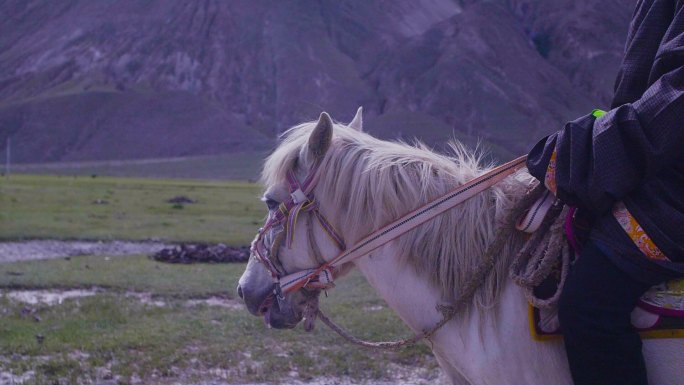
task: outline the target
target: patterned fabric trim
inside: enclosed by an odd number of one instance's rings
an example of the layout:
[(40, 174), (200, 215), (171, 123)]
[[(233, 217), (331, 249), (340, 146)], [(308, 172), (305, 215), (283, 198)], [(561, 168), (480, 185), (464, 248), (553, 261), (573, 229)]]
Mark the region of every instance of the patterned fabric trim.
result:
[(617, 202), (613, 208), (613, 215), (624, 230), (641, 252), (650, 259), (661, 261), (670, 261), (655, 244), (638, 223), (622, 202)]
[(554, 150), (551, 156), (547, 169), (544, 180), (544, 184), (548, 190), (555, 195), (557, 191), (556, 178), (556, 150)]

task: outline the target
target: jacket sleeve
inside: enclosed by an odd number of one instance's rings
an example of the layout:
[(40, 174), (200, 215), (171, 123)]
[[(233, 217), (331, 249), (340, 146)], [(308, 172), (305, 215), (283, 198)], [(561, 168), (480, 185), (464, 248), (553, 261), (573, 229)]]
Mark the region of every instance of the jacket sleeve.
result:
[(622, 199), (644, 181), (668, 167), (684, 161), (684, 31), (669, 42), (669, 47), (658, 54), (654, 68), (666, 68), (666, 72), (655, 81), (637, 101), (618, 106), (599, 117), (590, 114), (568, 123), (562, 130), (543, 139), (533, 148), (528, 157), (528, 169), (532, 175), (543, 182), (562, 200), (570, 204), (586, 208), (597, 214), (607, 211), (613, 203)]

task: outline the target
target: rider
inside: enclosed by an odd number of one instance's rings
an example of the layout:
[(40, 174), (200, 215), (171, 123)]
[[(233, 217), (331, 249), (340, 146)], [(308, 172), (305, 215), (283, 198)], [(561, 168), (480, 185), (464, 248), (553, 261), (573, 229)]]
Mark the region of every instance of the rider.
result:
[(532, 149), (528, 159), (528, 170), (560, 199), (592, 217), (593, 221), (589, 235), (568, 278), (559, 303), (559, 315), (572, 377), (576, 385), (595, 384), (648, 384), (640, 339), (630, 323), (630, 315), (638, 298), (654, 284), (684, 276), (684, 0), (639, 0), (630, 26), (623, 60), (617, 79), (611, 109), (605, 113), (598, 110), (566, 124), (562, 130), (543, 139)]

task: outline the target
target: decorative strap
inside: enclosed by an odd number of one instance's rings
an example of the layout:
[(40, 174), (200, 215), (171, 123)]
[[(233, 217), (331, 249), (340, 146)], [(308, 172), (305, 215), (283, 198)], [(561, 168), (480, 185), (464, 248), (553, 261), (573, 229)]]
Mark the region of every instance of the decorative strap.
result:
[(286, 224), (287, 237), (286, 238), (286, 248), (291, 249), (294, 241), (295, 231), (295, 225), (300, 213), (303, 209), (307, 202), (302, 202), (297, 204), (290, 210)]
[[(270, 271), (274, 282), (277, 284), (284, 271), (277, 258), (277, 250), (283, 234), (278, 235), (276, 243), (275, 240), (268, 250), (264, 242), (265, 233), (280, 225), (285, 231), (285, 245), (291, 249), (294, 242), (297, 221), (301, 212), (312, 211), (326, 233), (342, 251), (346, 248), (340, 235), (318, 210), (319, 206), (313, 195), (312, 191), (319, 176), (319, 165), (315, 164), (309, 172), (303, 183), (300, 183), (293, 171), (289, 170), (286, 175), (289, 185), (290, 199), (280, 204), (277, 210), (269, 214), (265, 224), (259, 231), (251, 246), (251, 251)], [(332, 274), (329, 281), (332, 282)], [(271, 254), (276, 255), (274, 258)]]
[(337, 247), (341, 250), (346, 250), (346, 246), (343, 240), (339, 234), (335, 229), (326, 219), (320, 212), (319, 210), (315, 210), (314, 214), (325, 232), (330, 238), (334, 242), (336, 243)]
[(534, 233), (539, 228), (550, 209), (556, 200), (555, 196), (548, 190), (545, 190), (543, 194), (537, 199), (529, 209), (524, 217), (519, 220), (516, 225), (516, 229), (528, 233)]
[(650, 259), (662, 261), (670, 261), (666, 256), (656, 245), (622, 202), (619, 202), (614, 205), (612, 213), (615, 218), (630, 238), (643, 254)]
[[(314, 275), (313, 273), (318, 271), (318, 269), (309, 269), (296, 272), (280, 278), (280, 287), (283, 293), (287, 293), (293, 291), (292, 287), (297, 286), (297, 290), (302, 287), (305, 286), (312, 289), (327, 289), (334, 286), (334, 276), (331, 268), (327, 268)], [(303, 284), (299, 283), (304, 280)]]
[(294, 241), (296, 225), (300, 212), (313, 211), (320, 224), (326, 232), (341, 250), (344, 250), (344, 243), (341, 238), (330, 223), (325, 219), (318, 209), (319, 205), (315, 200), (310, 192), (313, 188), (313, 183), (318, 174), (318, 168), (316, 165), (307, 176), (303, 183), (300, 184), (296, 176), (292, 170), (288, 171), (287, 177), (290, 188), (291, 202), (281, 204), (280, 211), (287, 217), (286, 226), (287, 233), (286, 240), (286, 246), (291, 249)]
[(548, 165), (544, 180), (544, 185), (553, 195), (557, 195), (556, 171), (556, 163), (557, 151), (555, 148), (552, 154)]
[(278, 269), (270, 258), (268, 258), (268, 252), (264, 243), (262, 239), (263, 232), (260, 228), (258, 233), (254, 240), (252, 241), (250, 249), (251, 253), (255, 255), (260, 262), (264, 264), (271, 274), (272, 279), (274, 283), (278, 282), (279, 273)]

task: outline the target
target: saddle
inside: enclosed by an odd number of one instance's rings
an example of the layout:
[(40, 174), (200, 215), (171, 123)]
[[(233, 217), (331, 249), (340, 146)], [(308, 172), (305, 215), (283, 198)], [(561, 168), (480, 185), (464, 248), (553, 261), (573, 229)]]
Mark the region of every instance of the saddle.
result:
[[(641, 297), (631, 315), (632, 324), (636, 328), (643, 339), (656, 338), (684, 338), (684, 279), (679, 279), (656, 285), (650, 289)], [(530, 328), (532, 337), (536, 340), (543, 341), (562, 337), (562, 332), (558, 319), (556, 307), (548, 309), (533, 308), (530, 304), (529, 308)], [(536, 294), (543, 297), (550, 283), (545, 283), (535, 289)]]
[[(684, 278), (657, 285), (651, 288), (641, 297), (631, 315), (632, 324), (639, 332), (642, 338), (684, 338)], [(561, 338), (562, 332), (557, 314), (557, 306), (546, 308), (539, 308), (529, 305), (530, 332), (535, 340), (547, 340)], [(536, 201), (517, 225), (518, 230), (533, 233), (538, 227), (555, 201), (555, 197), (547, 192)], [(570, 235), (566, 232), (568, 242), (576, 249), (579, 241), (588, 234), (590, 226), (590, 219), (580, 216), (575, 216), (568, 225), (573, 227)], [(533, 289), (534, 296), (540, 299), (551, 298), (559, 288), (559, 274), (552, 273)]]

